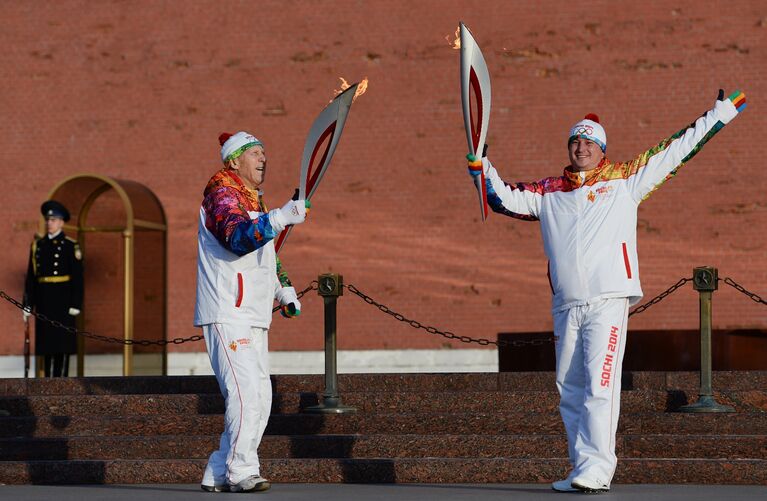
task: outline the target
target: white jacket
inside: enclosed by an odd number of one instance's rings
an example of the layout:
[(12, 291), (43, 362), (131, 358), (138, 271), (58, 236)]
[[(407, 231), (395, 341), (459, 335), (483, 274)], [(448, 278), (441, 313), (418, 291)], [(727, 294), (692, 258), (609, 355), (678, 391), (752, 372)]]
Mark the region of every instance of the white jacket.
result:
[[(272, 308), (276, 293), (281, 287), (276, 271), (276, 253), (272, 239), (259, 248), (244, 255), (240, 256), (224, 248), (205, 225), (206, 218), (205, 209), (200, 207), (198, 243), (197, 292), (194, 325), (199, 326), (214, 323), (223, 323), (252, 326), (268, 329), (272, 318)], [(257, 219), (262, 213), (250, 211), (248, 213), (252, 219)]]
[(581, 173), (574, 172), (568, 167), (562, 176), (548, 178), (532, 183), (505, 184), (487, 159), (483, 159), (487, 192), (488, 204), (496, 212), (520, 219), (540, 221), (545, 252), (549, 260), (549, 277), (553, 294), (552, 309), (556, 312), (604, 298), (628, 297), (632, 305), (637, 303), (643, 295), (640, 283), (636, 241), (637, 210), (640, 203), (669, 178), (717, 132), (737, 115), (738, 111), (729, 99), (725, 99), (689, 126), (629, 162), (613, 163), (605, 158), (595, 170)]

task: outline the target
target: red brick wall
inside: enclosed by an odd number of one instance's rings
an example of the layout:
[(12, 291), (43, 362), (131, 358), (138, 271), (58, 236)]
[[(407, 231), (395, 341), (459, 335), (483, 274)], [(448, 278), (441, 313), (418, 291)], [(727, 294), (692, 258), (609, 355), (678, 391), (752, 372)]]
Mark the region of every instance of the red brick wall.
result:
[[(570, 126), (587, 112), (598, 112), (608, 133), (611, 159), (626, 160), (689, 123), (712, 105), (719, 87), (747, 92), (749, 109), (722, 132), (670, 182), (641, 206), (639, 236), (641, 276), (648, 299), (701, 265), (711, 265), (762, 295), (767, 295), (764, 152), (766, 123), (762, 104), (767, 93), (767, 5), (760, 1), (681, 1), (575, 3), (562, 1), (289, 2), (5, 2), (0, 9), (4, 25), (0, 33), (0, 105), (3, 121), (0, 149), (6, 186), (0, 229), (6, 240), (0, 249), (0, 289), (19, 297), (39, 204), (58, 180), (79, 172), (93, 172), (142, 182), (157, 194), (168, 217), (169, 336), (192, 336), (197, 214), (204, 183), (219, 166), (217, 137), (220, 131), (246, 129), (265, 141), (269, 158), (266, 200), (277, 207), (290, 197), (297, 182), (300, 153), (311, 121), (332, 96), (340, 75), (351, 81), (369, 77), (369, 91), (355, 103), (333, 163), (317, 193), (309, 223), (294, 230), (281, 255), (297, 289), (329, 269), (403, 314), (458, 334), (493, 337), (496, 332), (549, 330), (549, 292), (538, 226), (495, 216), (480, 224), (475, 191), (467, 175), (458, 78), (458, 56), (445, 39), (462, 19), (473, 30), (490, 67), (494, 96), (488, 141), (492, 159), (507, 180), (532, 180), (559, 173), (566, 162), (565, 136)], [(340, 301), (340, 348), (464, 347), (406, 327), (347, 294)], [(321, 300), (310, 295), (299, 320), (274, 320), (272, 349), (321, 349), (322, 343)], [(697, 298), (689, 286), (632, 321), (632, 329), (687, 329), (697, 327)], [(714, 296), (715, 328), (766, 327), (764, 307), (726, 287)], [(7, 305), (0, 308), (0, 354), (21, 353), (20, 313)], [(199, 343), (179, 346), (181, 350), (203, 350)]]

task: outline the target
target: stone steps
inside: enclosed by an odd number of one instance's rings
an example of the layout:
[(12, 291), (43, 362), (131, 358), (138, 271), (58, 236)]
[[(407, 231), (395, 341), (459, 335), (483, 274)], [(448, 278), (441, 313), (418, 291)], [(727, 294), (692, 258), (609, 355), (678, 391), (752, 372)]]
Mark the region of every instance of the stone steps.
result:
[[(568, 468), (566, 459), (464, 458), (412, 458), (325, 459), (302, 458), (298, 459), (263, 459), (261, 468), (272, 482), (425, 483), (546, 483), (564, 476)], [(200, 482), (206, 459), (190, 460), (129, 460), (4, 462), (0, 471), (0, 483), (89, 484), (106, 484), (195, 483)], [(767, 459), (656, 459), (625, 459), (620, 461), (613, 483), (767, 484)]]
[[(567, 456), (567, 442), (562, 434), (552, 435), (399, 435), (320, 435), (264, 436), (258, 455), (265, 459), (296, 458), (427, 458), (432, 457), (455, 458), (500, 458), (512, 455), (519, 459), (559, 459)], [(118, 436), (113, 437), (19, 438), (0, 440), (0, 449), (6, 461), (78, 460), (206, 459), (218, 445), (219, 435), (173, 436), (150, 437)], [(767, 437), (763, 435), (733, 435), (725, 437), (714, 435), (628, 435), (618, 434), (615, 450), (620, 458), (684, 458), (688, 459), (747, 458), (767, 458)]]
[[(358, 391), (394, 392), (503, 391), (555, 391), (555, 374), (548, 372), (504, 372), (498, 373), (437, 374), (339, 374), (338, 386), (342, 394)], [(143, 376), (139, 377), (99, 377), (77, 378), (21, 379), (0, 379), (0, 396), (87, 395), (103, 395), (108, 394), (125, 395), (158, 393), (160, 387), (163, 394), (219, 394), (219, 388), (213, 376)], [(624, 391), (639, 390), (682, 390), (696, 394), (699, 387), (699, 374), (692, 372), (634, 372), (622, 374), (622, 387)], [(752, 391), (767, 391), (767, 371), (727, 371), (713, 373), (713, 388), (717, 391), (733, 390)], [(322, 392), (324, 388), (324, 377), (320, 375), (280, 375), (271, 377), (274, 393)]]
[[(357, 413), (341, 415), (306, 415), (301, 410), (320, 401), (325, 379), (320, 375), (273, 376), (273, 411), (260, 450), (263, 474), (275, 482), (548, 482), (562, 477), (568, 469), (566, 444), (552, 372), (480, 374), (371, 374), (338, 376), (343, 403), (359, 408)], [(223, 401), (213, 376), (188, 377), (131, 377), (0, 380), (0, 483), (198, 483), (208, 455), (214, 450), (223, 427)], [(685, 414), (674, 412), (679, 406), (697, 400), (698, 375), (693, 373), (636, 372), (623, 374), (622, 410), (616, 447), (620, 459), (615, 482), (734, 483), (767, 484), (767, 372), (726, 372), (713, 375), (717, 401), (734, 406), (738, 412), (730, 414)]]
[[(0, 410), (11, 416), (147, 415), (170, 414), (219, 414), (224, 412), (224, 398), (219, 394), (68, 395), (0, 397)], [(447, 392), (346, 392), (342, 394), (343, 404), (356, 407), (360, 413), (380, 413), (484, 412), (491, 408), (495, 412), (515, 412), (521, 409), (531, 412), (552, 412), (558, 410), (559, 396), (555, 391), (465, 391)], [(633, 390), (622, 392), (621, 405), (624, 412), (675, 411), (681, 406), (697, 400), (697, 391)], [(767, 412), (767, 391), (743, 390), (730, 390), (714, 394), (719, 403), (732, 406), (739, 412)], [(280, 393), (273, 396), (272, 413), (299, 413), (307, 406), (315, 405), (322, 400), (319, 393), (302, 392), (298, 393)]]
[[(509, 414), (487, 413), (375, 414), (330, 415), (276, 414), (271, 416), (266, 431), (266, 435), (386, 434), (461, 435), (482, 434), (493, 435), (516, 434), (563, 434), (564, 430), (559, 413), (513, 413)], [(0, 417), (0, 438), (30, 437), (103, 436), (210, 435), (223, 430), (223, 414), (210, 415), (114, 416)], [(633, 434), (708, 435), (767, 435), (767, 415), (760, 413), (710, 414), (647, 413), (622, 414), (618, 427), (619, 433)]]

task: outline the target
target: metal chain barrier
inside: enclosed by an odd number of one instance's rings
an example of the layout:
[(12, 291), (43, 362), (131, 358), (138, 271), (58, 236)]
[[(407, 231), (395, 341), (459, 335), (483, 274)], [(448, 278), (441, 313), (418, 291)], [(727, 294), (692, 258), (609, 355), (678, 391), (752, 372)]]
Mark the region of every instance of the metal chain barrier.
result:
[[(80, 335), (87, 338), (107, 343), (128, 345), (149, 346), (153, 345), (162, 346), (173, 344), (182, 344), (186, 342), (200, 341), (205, 338), (201, 335), (196, 335), (184, 338), (175, 338), (171, 340), (137, 340), (131, 339), (127, 340), (105, 336), (85, 331), (79, 331), (73, 327), (65, 326), (60, 322), (49, 318), (43, 314), (34, 312), (30, 312), (30, 316), (33, 316), (56, 327), (76, 335)], [(4, 291), (0, 291), (0, 297), (11, 303), (20, 309), (24, 309), (23, 304), (8, 295)], [(301, 298), (306, 293), (311, 290), (316, 290), (318, 286), (318, 282), (314, 280), (303, 290), (297, 293), (297, 298)], [(280, 306), (273, 308), (272, 313), (274, 313), (280, 309)]]
[[(386, 306), (376, 301), (353, 285), (349, 284), (342, 286), (367, 303), (377, 308), (382, 312), (414, 328), (424, 330), (428, 333), (441, 336), (447, 339), (456, 340), (465, 343), (475, 343), (482, 346), (493, 345), (500, 347), (542, 346), (546, 343), (555, 341), (554, 337), (544, 339), (524, 340), (505, 340), (495, 341), (483, 338), (474, 338), (467, 336), (457, 335), (449, 331), (443, 331), (432, 326), (424, 325), (416, 320), (410, 319)], [(74, 328), (66, 326), (39, 313), (32, 312), (31, 315), (66, 331), (74, 334), (108, 343), (145, 346), (154, 345), (162, 346), (202, 340), (204, 336), (198, 335), (170, 340), (127, 340), (100, 335), (84, 331), (78, 331)], [(664, 299), (692, 280), (691, 278), (683, 278), (649, 301), (631, 311), (629, 317), (643, 312)], [(747, 290), (732, 279), (728, 277), (722, 280), (729, 285), (758, 303), (767, 304), (765, 300), (758, 295)], [(297, 298), (301, 299), (307, 292), (318, 289), (318, 283), (315, 279), (304, 289), (297, 293)], [(23, 304), (1, 291), (0, 296), (22, 310)], [(279, 310), (280, 306), (273, 308), (272, 314)]]
[(728, 285), (734, 288), (740, 292), (751, 298), (755, 302), (767, 305), (767, 302), (758, 295), (747, 290), (743, 287), (727, 276), (723, 281)]
[(555, 341), (554, 337), (543, 339), (527, 340), (495, 341), (483, 338), (472, 338), (468, 336), (457, 335), (448, 331), (443, 331), (431, 326), (426, 326), (415, 320), (410, 319), (382, 304), (377, 302), (369, 296), (365, 294), (353, 285), (343, 285), (348, 290), (369, 304), (374, 306), (384, 313), (390, 315), (399, 321), (409, 324), (413, 328), (425, 330), (428, 333), (441, 336), (447, 339), (454, 339), (464, 343), (475, 343), (482, 346), (493, 345), (500, 347), (505, 347), (540, 346), (546, 343)]
[[(541, 346), (546, 343), (555, 341), (556, 337), (551, 337), (543, 339), (525, 340), (503, 340), (495, 341), (483, 338), (474, 338), (467, 336), (457, 335), (448, 331), (443, 331), (431, 326), (426, 326), (419, 322), (408, 318), (403, 315), (392, 310), (388, 307), (376, 301), (353, 285), (349, 284), (344, 287), (367, 303), (376, 307), (382, 312), (391, 316), (397, 320), (408, 324), (413, 328), (425, 330), (428, 333), (441, 336), (447, 339), (454, 339), (464, 343), (475, 343), (482, 346), (491, 345), (503, 347)], [(690, 278), (682, 278), (676, 283), (651, 300), (629, 313), (629, 316), (643, 312), (650, 307), (660, 302), (684, 285), (693, 280)]]
[(635, 314), (642, 313), (650, 307), (660, 302), (688, 282), (692, 281), (692, 278), (681, 278), (677, 283), (673, 285), (651, 300), (639, 306), (629, 313), (629, 317)]

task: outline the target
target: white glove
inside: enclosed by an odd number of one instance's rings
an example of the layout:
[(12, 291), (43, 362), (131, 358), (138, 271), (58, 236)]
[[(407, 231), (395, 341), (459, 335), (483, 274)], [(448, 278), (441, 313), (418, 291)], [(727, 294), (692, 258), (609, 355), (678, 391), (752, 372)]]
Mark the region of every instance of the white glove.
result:
[(285, 229), (288, 225), (293, 225), (303, 223), (306, 217), (306, 204), (305, 200), (289, 200), (282, 208), (269, 211), (269, 218), (272, 228), (278, 233)]
[(299, 303), (296, 292), (294, 287), (282, 287), (276, 291), (275, 297), (281, 305), (287, 305), (291, 303)]
[(69, 308), (68, 313), (71, 316), (76, 316), (80, 314), (80, 310), (75, 308)]
[(26, 323), (31, 315), (31, 310), (28, 306), (27, 308), (23, 308), (22, 312), (23, 314), (23, 321)]
[[(282, 287), (277, 292), (275, 296), (279, 303), (283, 306), (281, 309), (281, 313), (283, 316), (288, 318), (300, 315), (301, 308), (301, 304), (297, 297), (294, 287)], [(294, 309), (292, 312), (288, 306), (293, 303)]]

